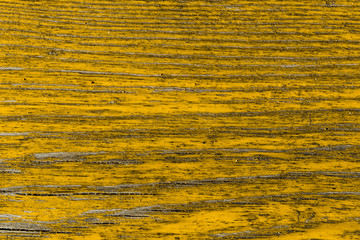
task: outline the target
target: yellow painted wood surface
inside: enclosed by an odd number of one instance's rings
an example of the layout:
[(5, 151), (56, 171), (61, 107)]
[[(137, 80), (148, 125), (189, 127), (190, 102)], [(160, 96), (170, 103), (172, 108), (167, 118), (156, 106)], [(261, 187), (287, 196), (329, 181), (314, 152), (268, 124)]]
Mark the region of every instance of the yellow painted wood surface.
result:
[(359, 179), (360, 127), (359, 113), (360, 79), (360, 2), (356, 0), (322, 1), (231, 1), (108, 1), (29, 0), (14, 1), (2, 0), (0, 7), (0, 239), (290, 239), (294, 240), (360, 239)]

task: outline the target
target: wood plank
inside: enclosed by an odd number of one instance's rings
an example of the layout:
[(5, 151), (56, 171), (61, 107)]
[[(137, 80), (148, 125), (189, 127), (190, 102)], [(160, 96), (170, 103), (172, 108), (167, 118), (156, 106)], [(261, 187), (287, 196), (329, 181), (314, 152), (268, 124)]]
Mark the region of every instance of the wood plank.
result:
[(359, 238), (360, 201), (359, 180), (360, 126), (359, 115), (360, 1), (231, 1), (111, 1), (107, 0), (81, 1), (58, 0), (14, 1), (2, 0), (0, 4), (0, 190), (1, 197), (0, 239), (122, 239), (355, 239)]

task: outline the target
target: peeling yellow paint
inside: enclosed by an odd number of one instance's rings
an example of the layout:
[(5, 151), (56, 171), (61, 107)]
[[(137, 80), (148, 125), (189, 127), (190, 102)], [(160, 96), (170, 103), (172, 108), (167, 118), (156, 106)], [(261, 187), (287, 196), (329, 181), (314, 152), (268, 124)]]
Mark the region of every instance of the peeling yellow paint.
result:
[(242, 1), (82, 1), (4, 1), (0, 3), (0, 154), (0, 238), (99, 239), (220, 239), (239, 238), (268, 239), (357, 239), (359, 235), (359, 111), (359, 1), (270, 1), (264, 2)]

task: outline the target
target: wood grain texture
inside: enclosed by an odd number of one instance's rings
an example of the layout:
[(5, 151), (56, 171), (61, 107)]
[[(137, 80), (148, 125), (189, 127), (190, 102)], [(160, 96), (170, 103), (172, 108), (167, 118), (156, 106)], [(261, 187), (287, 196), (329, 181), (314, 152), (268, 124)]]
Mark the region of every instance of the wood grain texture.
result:
[(2, 0), (0, 7), (0, 239), (288, 239), (297, 240), (360, 239), (360, 167), (360, 107), (359, 103), (360, 89), (360, 2), (356, 0), (322, 1), (244, 1), (163, 1), (57, 0), (14, 1)]

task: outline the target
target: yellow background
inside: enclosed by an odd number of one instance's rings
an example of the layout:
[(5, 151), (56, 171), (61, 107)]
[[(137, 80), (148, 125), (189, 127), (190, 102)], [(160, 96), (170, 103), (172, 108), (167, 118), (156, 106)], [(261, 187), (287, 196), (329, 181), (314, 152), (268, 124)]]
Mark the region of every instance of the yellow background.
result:
[(25, 1), (3, 0), (0, 6), (0, 239), (230, 239), (360, 239), (359, 179), (360, 139), (359, 132), (360, 1), (107, 1)]

